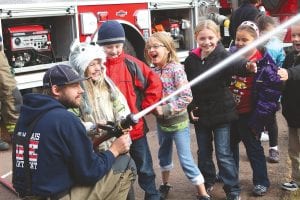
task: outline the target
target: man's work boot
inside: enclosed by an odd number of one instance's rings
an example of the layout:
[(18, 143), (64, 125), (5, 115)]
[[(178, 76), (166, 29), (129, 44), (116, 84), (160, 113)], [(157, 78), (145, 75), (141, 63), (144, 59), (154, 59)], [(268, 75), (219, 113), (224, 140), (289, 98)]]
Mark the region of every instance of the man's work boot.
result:
[(9, 144), (1, 139), (0, 140), (0, 151), (4, 151), (9, 149)]

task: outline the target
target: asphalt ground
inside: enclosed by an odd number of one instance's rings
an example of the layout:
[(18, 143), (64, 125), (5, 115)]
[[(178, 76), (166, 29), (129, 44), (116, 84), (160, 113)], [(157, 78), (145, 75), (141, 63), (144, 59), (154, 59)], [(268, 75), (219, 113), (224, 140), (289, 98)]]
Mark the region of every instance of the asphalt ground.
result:
[[(243, 200), (252, 200), (256, 199), (261, 200), (292, 200), (300, 199), (300, 192), (293, 195), (289, 192), (284, 191), (280, 188), (280, 184), (285, 181), (289, 180), (290, 168), (290, 163), (287, 152), (288, 142), (287, 126), (285, 121), (280, 112), (277, 113), (277, 118), (279, 129), (279, 138), (280, 163), (267, 163), (269, 177), (271, 185), (266, 195), (262, 197), (254, 197), (251, 192), (253, 187), (252, 182), (252, 171), (242, 143), (240, 145), (240, 172), (239, 172), (242, 191), (241, 196)], [(171, 173), (170, 183), (173, 187), (169, 194), (168, 199), (171, 200), (196, 200), (196, 192), (194, 187), (185, 176), (178, 162), (175, 145), (174, 147), (173, 159), (174, 163), (174, 168)], [(158, 144), (157, 136), (155, 130), (155, 121), (153, 116), (150, 115), (146, 117), (150, 130), (147, 136), (152, 155), (154, 169), (156, 173), (156, 182), (158, 188), (161, 183), (161, 176), (157, 158)], [(3, 180), (10, 185), (11, 179), (10, 170), (11, 172), (11, 149), (8, 151), (0, 152), (0, 177), (7, 176)], [(14, 193), (1, 183), (0, 185), (0, 200), (15, 200), (19, 199)], [(225, 194), (222, 188), (223, 187), (222, 183), (217, 183), (212, 192), (212, 199), (217, 200), (225, 200)], [(191, 148), (196, 161), (196, 157), (197, 145), (193, 126), (191, 126)], [(134, 187), (136, 199), (141, 200), (143, 199), (143, 192), (139, 187), (136, 180)], [(262, 142), (265, 150), (265, 155), (268, 156), (268, 142)]]
[[(291, 194), (290, 192), (284, 191), (279, 187), (281, 183), (289, 180), (290, 168), (290, 163), (287, 152), (288, 142), (287, 124), (280, 111), (277, 114), (277, 119), (279, 130), (279, 135), (278, 139), (279, 143), (280, 159), (280, 163), (267, 163), (269, 180), (270, 178), (271, 185), (266, 195), (262, 197), (253, 197), (252, 192), (253, 187), (252, 180), (252, 171), (243, 144), (240, 142), (240, 165), (239, 174), (242, 191), (241, 196), (241, 200), (252, 200), (256, 199), (261, 200), (292, 200), (300, 199), (300, 194), (296, 196)], [(176, 152), (176, 148), (174, 144), (173, 160), (174, 164), (174, 168), (171, 173), (169, 182), (173, 187), (169, 194), (168, 199), (171, 200), (196, 200), (196, 191), (193, 185), (189, 182), (180, 166)], [(152, 116), (148, 116), (147, 119), (151, 131), (147, 135), (148, 140), (152, 154), (154, 168), (157, 177), (156, 180), (157, 188), (161, 183), (161, 176), (157, 158), (158, 146), (158, 141), (155, 129), (155, 122)], [(224, 184), (220, 183), (216, 183), (212, 192), (212, 200), (225, 200), (225, 194), (222, 188)], [(191, 147), (195, 162), (197, 158), (196, 154), (197, 150), (197, 146), (195, 133), (192, 125), (191, 128)], [(142, 200), (144, 194), (136, 182), (135, 185), (136, 199)], [(262, 142), (265, 151), (265, 155), (268, 156), (269, 154), (268, 150), (269, 146), (268, 142)]]

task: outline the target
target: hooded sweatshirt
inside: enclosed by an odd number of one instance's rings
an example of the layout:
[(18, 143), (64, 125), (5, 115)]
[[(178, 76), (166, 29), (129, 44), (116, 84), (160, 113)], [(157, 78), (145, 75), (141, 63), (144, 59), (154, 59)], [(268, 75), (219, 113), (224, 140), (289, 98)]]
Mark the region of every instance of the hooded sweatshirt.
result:
[[(14, 144), (13, 163), (13, 186), (20, 195), (35, 195), (47, 197), (69, 190), (73, 185), (90, 185), (94, 184), (106, 174), (110, 169), (115, 159), (111, 151), (107, 151), (97, 154), (93, 151), (92, 144), (89, 138), (87, 137), (85, 128), (78, 117), (69, 111), (58, 101), (50, 96), (38, 94), (28, 94), (24, 96), (24, 104), (21, 108), (21, 111), (16, 130), (13, 137)], [(42, 115), (34, 127), (29, 142), (29, 158), (32, 188), (30, 194), (26, 193), (26, 179), (24, 165), (24, 146), (18, 141), (22, 141), (30, 124), (40, 115)]]

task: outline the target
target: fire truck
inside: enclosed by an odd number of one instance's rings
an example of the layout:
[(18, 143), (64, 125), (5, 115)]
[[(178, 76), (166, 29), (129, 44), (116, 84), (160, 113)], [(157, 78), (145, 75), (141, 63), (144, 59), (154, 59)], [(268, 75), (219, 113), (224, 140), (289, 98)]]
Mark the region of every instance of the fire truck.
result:
[[(182, 61), (188, 55), (188, 51), (196, 47), (193, 33), (195, 26), (202, 17), (213, 19), (221, 27), (222, 41), (225, 45), (229, 43), (228, 20), (231, 13), (241, 3), (237, 0), (146, 0), (100, 0), (96, 1), (88, 0), (1, 0), (0, 7), (0, 36), (2, 36), (1, 46), (7, 57), (18, 84), (20, 90), (42, 86), (42, 76), (47, 69), (55, 64), (68, 62), (68, 58), (70, 46), (75, 39), (79, 39), (82, 42), (86, 41), (93, 42), (97, 39), (97, 31), (103, 22), (109, 20), (118, 20), (124, 28), (126, 36), (125, 49), (126, 52), (144, 60), (143, 54), (145, 42), (152, 33), (158, 31), (166, 31), (170, 33), (174, 40), (177, 49), (178, 55)], [(266, 1), (266, 7), (271, 10), (271, 14), (277, 17), (281, 20), (285, 20), (292, 15), (297, 13), (299, 4), (297, 0), (279, 0), (275, 1)]]

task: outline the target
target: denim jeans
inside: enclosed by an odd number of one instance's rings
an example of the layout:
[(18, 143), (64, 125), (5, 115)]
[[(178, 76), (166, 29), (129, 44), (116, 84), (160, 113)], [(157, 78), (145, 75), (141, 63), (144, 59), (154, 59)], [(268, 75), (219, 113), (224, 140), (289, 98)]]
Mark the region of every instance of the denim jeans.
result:
[(259, 139), (260, 137), (256, 138), (254, 134), (251, 130), (248, 125), (249, 117), (250, 119), (250, 114), (240, 114), (238, 119), (232, 123), (231, 132), (231, 146), (235, 161), (238, 168), (239, 168), (239, 142), (242, 141), (246, 149), (247, 156), (250, 162), (251, 167), (253, 172), (253, 176), (252, 180), (254, 185), (262, 185), (266, 187), (270, 187), (270, 183), (268, 178), (266, 160), (264, 153), (264, 150)]
[(172, 157), (173, 147), (173, 140), (175, 143), (178, 157), (182, 168), (185, 174), (190, 181), (195, 185), (199, 185), (204, 183), (204, 179), (200, 171), (195, 163), (191, 152), (190, 143), (190, 131), (189, 126), (181, 130), (172, 132), (166, 132), (162, 131), (158, 125), (157, 127), (158, 136), (159, 144), (159, 149), (158, 153), (159, 163), (162, 171), (170, 171), (173, 167)]
[(153, 164), (151, 154), (146, 136), (143, 137), (136, 140), (132, 141), (132, 144), (130, 148), (130, 154), (133, 159), (135, 162), (137, 168), (138, 180), (139, 185), (145, 192), (145, 200), (159, 200), (160, 198), (159, 192), (156, 188), (155, 178), (155, 174), (153, 168)]
[(206, 185), (214, 185), (216, 176), (215, 168), (212, 157), (213, 150), (212, 141), (214, 141), (215, 148), (215, 152), (220, 176), (221, 176), (224, 183), (224, 187), (223, 188), (226, 194), (229, 195), (235, 196), (239, 195), (241, 190), (239, 183), (238, 172), (233, 156), (230, 146), (230, 124), (223, 124), (207, 127), (199, 122), (195, 124), (195, 126), (198, 148), (198, 166), (203, 174), (205, 179)]

